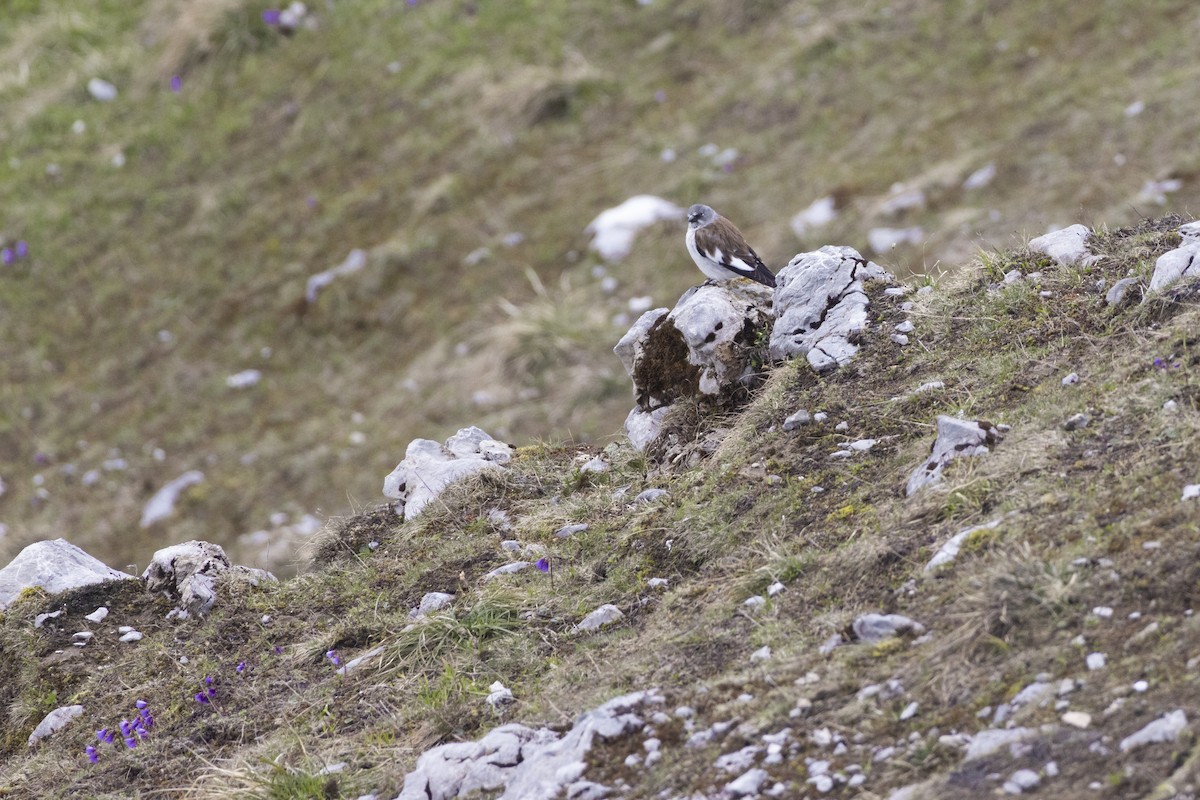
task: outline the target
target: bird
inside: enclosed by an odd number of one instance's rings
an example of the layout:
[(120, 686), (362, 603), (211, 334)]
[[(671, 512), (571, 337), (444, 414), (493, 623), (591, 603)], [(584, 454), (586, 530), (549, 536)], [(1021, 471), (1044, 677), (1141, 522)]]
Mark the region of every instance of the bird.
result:
[(687, 250), (698, 267), (712, 281), (725, 282), (741, 276), (773, 288), (776, 286), (775, 276), (747, 243), (740, 231), (729, 221), (706, 204), (694, 204), (687, 210), (688, 229), (684, 238)]

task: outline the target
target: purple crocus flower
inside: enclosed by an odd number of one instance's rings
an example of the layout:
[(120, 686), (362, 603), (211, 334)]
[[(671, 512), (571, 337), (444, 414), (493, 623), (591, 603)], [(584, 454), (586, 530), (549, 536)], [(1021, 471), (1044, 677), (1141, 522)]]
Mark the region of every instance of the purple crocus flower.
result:
[(135, 749), (138, 743), (136, 738), (130, 737), (123, 738), (126, 745), (129, 749)]
[(194, 695), (194, 699), (201, 704), (209, 704), (209, 698), (207, 694), (203, 692), (201, 692)]
[(119, 728), (123, 736), (128, 737), (132, 730), (132, 725), (129, 720), (123, 719), (119, 724)]
[(18, 259), (22, 259), (28, 257), (29, 247), (27, 241), (23, 240), (17, 240), (15, 247), (15, 255)]
[(333, 648), (325, 653), (326, 658), (330, 660), (334, 666), (340, 666), (340, 659)]
[(148, 703), (142, 699), (138, 699), (135, 703), (135, 707), (140, 711), (145, 709), (148, 707)]
[(114, 740), (114, 734), (107, 727), (96, 731), (96, 736), (100, 741), (111, 744)]
[(148, 732), (146, 728), (141, 725), (134, 728), (134, 732), (139, 739), (144, 739), (148, 737)]
[(143, 710), (141, 713), (141, 721), (140, 723), (144, 728), (149, 729), (154, 726), (154, 721), (153, 717), (148, 710)]
[(98, 762), (99, 756), (94, 746), (89, 745), (85, 748), (85, 752), (90, 763), (94, 764)]
[(172, 92), (177, 94), (181, 91), (182, 85), (182, 78), (178, 75), (173, 75), (170, 80), (170, 88)]
[(7, 247), (0, 250), (0, 261), (2, 261), (4, 265), (11, 265), (16, 259), (14, 251), (10, 248)]
[(266, 25), (274, 27), (280, 25), (281, 15), (281, 11), (278, 9), (265, 9), (262, 13), (262, 20)]
[(550, 567), (549, 562), (547, 558), (541, 558), (536, 562), (536, 566), (539, 571), (544, 572), (548, 572)]

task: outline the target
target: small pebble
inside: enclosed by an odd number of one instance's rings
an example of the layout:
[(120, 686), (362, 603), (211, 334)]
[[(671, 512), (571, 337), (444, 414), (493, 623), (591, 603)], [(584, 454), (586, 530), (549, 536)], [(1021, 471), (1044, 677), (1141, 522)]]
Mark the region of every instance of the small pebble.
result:
[(1073, 372), (1064, 377), (1061, 382), (1063, 386), (1067, 386), (1074, 385), (1078, 383), (1080, 379), (1078, 374)]
[(1132, 688), (1135, 692), (1142, 693), (1146, 692), (1148, 690), (1149, 686), (1148, 682), (1144, 680), (1140, 680), (1132, 683)]
[(1105, 654), (1096, 652), (1089, 654), (1086, 658), (1086, 663), (1089, 670), (1098, 670), (1103, 668), (1106, 664), (1106, 658)]

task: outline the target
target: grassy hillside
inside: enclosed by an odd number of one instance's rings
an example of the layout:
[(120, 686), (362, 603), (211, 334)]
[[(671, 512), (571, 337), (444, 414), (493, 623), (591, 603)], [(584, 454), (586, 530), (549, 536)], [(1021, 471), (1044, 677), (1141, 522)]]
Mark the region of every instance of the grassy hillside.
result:
[[(650, 768), (625, 766), (645, 736), (618, 737), (589, 756), (587, 779), (627, 787), (618, 797), (714, 796), (735, 776), (714, 767), (717, 757), (789, 729), (787, 759), (766, 769), (791, 797), (817, 796), (807, 763), (829, 761), (829, 775), (865, 776), (860, 788), (838, 783), (831, 797), (887, 797), (899, 787), (919, 786), (907, 797), (970, 798), (991, 795), (1019, 767), (1039, 774), (1044, 794), (1058, 798), (1168, 798), (1197, 780), (1194, 733), (1125, 753), (1116, 743), (1169, 710), (1197, 716), (1200, 507), (1180, 494), (1197, 476), (1197, 321), (1195, 287), (1180, 288), (1119, 309), (1106, 307), (1097, 285), (1129, 276), (1147, 280), (1157, 255), (1178, 244), (1179, 217), (1093, 234), (1094, 267), (1067, 269), (1022, 248), (988, 253), (923, 293), (893, 299), (873, 290), (872, 323), (854, 364), (819, 378), (801, 361), (776, 367), (752, 402), (737, 412), (697, 414), (695, 437), (720, 436), (718, 451), (694, 469), (663, 470), (616, 442), (603, 450), (613, 470), (593, 476), (578, 471), (593, 449), (546, 444), (521, 447), (510, 469), (457, 485), (417, 520), (402, 525), (386, 507), (345, 518), (315, 540), (313, 571), (260, 589), (227, 582), (211, 616), (179, 622), (163, 620), (171, 604), (132, 586), (91, 588), (52, 598), (31, 590), (0, 619), (0, 699), (8, 714), (0, 749), (0, 795), (8, 797), (320, 797), (395, 796), (419, 754), (438, 742), (475, 739), (504, 720), (566, 728), (577, 714), (627, 690), (659, 687), (667, 709), (695, 708), (692, 731), (679, 716), (654, 724), (664, 758)], [(905, 499), (907, 475), (927, 456), (938, 413), (988, 419), (1010, 428), (990, 454), (954, 463), (942, 484)], [(865, 612), (902, 613), (927, 626), (929, 638), (846, 645), (822, 655), (820, 644)], [(154, 708), (156, 727), (135, 750), (105, 745), (94, 766), (82, 756), (96, 729), (129, 715), (137, 698)], [(1025, 745), (966, 762), (960, 742), (1008, 720), (1031, 731)], [(32, 752), (24, 739), (45, 712), (67, 702), (85, 705), (85, 717)], [(550, 574), (530, 570), (488, 581), (485, 573), (518, 557), (499, 546), (508, 537), (550, 560)], [(454, 593), (454, 604), (410, 630), (408, 609), (430, 590)], [(583, 616), (604, 602), (618, 605), (625, 619), (593, 635), (574, 630)], [(950, 535), (974, 526), (954, 563), (931, 572), (924, 566)], [(517, 701), (499, 716), (483, 700), (496, 679), (512, 689)], [(337, 675), (328, 651), (346, 661), (378, 647), (382, 652), (349, 675)], [(781, 422), (800, 407), (830, 417), (785, 433)], [(686, 746), (690, 733), (729, 721), (732, 727), (704, 746)], [(899, 348), (888, 335), (906, 315), (916, 323), (911, 346)], [(844, 442), (870, 437), (878, 444), (847, 459), (830, 457)], [(145, 634), (137, 645), (117, 644), (115, 628), (125, 623)], [(778, 582), (783, 586), (755, 613), (743, 602)], [(98, 632), (87, 648), (71, 648), (71, 633), (88, 626)], [(80, 620), (102, 602), (113, 612), (102, 626)], [(669, 493), (654, 503), (630, 502), (651, 486)], [(39, 630), (33, 618), (53, 608), (66, 612)], [(211, 703), (196, 702), (207, 677), (218, 687)], [(581, 521), (589, 529), (561, 539), (554, 530)], [(1082, 730), (1063, 720), (1068, 711), (1090, 715)], [(1081, 412), (1090, 420), (1068, 431), (1064, 420)], [(1051, 696), (1031, 699), (1030, 686), (1047, 685)], [(1086, 664), (1094, 652), (1107, 657), (1102, 669)], [(1029, 279), (999, 284), (1015, 268)]]
[[(0, 34), (0, 237), (29, 243), (29, 257), (0, 268), (0, 479), (1, 561), (27, 542), (61, 534), (116, 564), (139, 562), (158, 544), (198, 537), (224, 542), (242, 559), (290, 571), (296, 543), (285, 528), (309, 512), (321, 519), (370, 505), (410, 438), (441, 437), (470, 422), (511, 441), (603, 441), (618, 431), (629, 397), (611, 348), (633, 297), (669, 303), (698, 278), (681, 245), (682, 226), (663, 225), (643, 233), (631, 258), (608, 268), (619, 286), (604, 293), (583, 229), (597, 213), (639, 192), (711, 204), (736, 221), (776, 267), (798, 250), (836, 241), (865, 249), (870, 228), (922, 226), (923, 242), (880, 257), (894, 271), (938, 274), (983, 247), (1007, 247), (1056, 223), (1129, 223), (1164, 208), (1141, 195), (1148, 180), (1175, 179), (1166, 210), (1194, 208), (1200, 191), (1192, 94), (1200, 69), (1190, 50), (1200, 19), (1187, 1), (1157, 3), (1153, 15), (1134, 2), (1018, 4), (771, 2), (505, 2), (362, 0), (312, 3), (314, 26), (286, 36), (262, 23), (260, 0), (52, 0), (6, 4)], [(143, 505), (160, 485), (192, 468), (207, 476), (183, 495), (176, 515), (145, 532), (136, 527)], [(832, 194), (841, 210), (837, 221), (798, 240), (787, 221), (812, 201)], [(335, 281), (310, 304), (303, 301), (308, 276), (339, 264), (354, 247), (369, 253), (365, 269)], [(85, 87), (96, 76), (118, 87), (114, 102), (97, 102)], [(264, 374), (253, 388), (231, 389), (225, 377), (253, 367)], [(996, 177), (983, 188), (963, 189), (964, 178), (991, 163)], [(906, 208), (888, 198), (921, 189), (925, 204)], [(238, 543), (238, 536), (266, 529), (269, 545)]]

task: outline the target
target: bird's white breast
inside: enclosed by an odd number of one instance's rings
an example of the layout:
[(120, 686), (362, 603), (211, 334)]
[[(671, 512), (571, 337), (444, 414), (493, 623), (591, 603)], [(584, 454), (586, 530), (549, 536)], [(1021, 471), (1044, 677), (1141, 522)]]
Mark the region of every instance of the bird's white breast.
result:
[(726, 281), (737, 275), (700, 252), (695, 243), (696, 229), (689, 227), (685, 236), (685, 243), (689, 253), (700, 270), (709, 278), (716, 281)]

